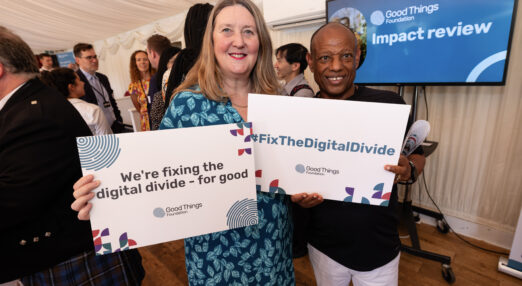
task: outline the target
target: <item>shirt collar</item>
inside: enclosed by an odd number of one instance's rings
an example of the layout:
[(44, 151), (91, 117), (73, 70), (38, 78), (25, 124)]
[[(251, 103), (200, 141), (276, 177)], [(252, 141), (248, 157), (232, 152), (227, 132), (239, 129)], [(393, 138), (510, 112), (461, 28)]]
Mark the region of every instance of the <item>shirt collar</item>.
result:
[(17, 90), (18, 90), (27, 82), (24, 82), (14, 89), (0, 100), (0, 109), (1, 111), (7, 102)]
[(85, 71), (81, 68), (80, 69), (80, 70), (90, 82), (91, 81), (94, 79), (97, 79), (97, 77)]
[(302, 73), (300, 73), (289, 82), (285, 84), (284, 88), (287, 93), (290, 94), (293, 88), (297, 85), (303, 80), (304, 80), (304, 74)]

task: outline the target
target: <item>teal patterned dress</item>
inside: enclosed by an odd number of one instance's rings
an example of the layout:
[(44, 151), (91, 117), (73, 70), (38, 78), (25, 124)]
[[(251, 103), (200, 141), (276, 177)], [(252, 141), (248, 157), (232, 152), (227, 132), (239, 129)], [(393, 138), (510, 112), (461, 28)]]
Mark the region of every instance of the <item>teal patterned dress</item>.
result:
[[(190, 285), (295, 285), (291, 248), (291, 222), (288, 211), (288, 198), (283, 195), (257, 192), (258, 212), (258, 225), (224, 231), (185, 239), (185, 258), (188, 277)], [(199, 93), (187, 91), (177, 94), (171, 103), (161, 123), (160, 129), (180, 128), (244, 122), (238, 112), (232, 107), (230, 102), (224, 103), (209, 100)]]

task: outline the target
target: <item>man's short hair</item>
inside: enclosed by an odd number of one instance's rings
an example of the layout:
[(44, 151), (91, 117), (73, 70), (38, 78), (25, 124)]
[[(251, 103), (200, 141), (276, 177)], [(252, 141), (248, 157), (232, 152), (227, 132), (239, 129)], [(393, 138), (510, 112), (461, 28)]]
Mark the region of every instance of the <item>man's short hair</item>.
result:
[(51, 55), (47, 53), (43, 53), (39, 54), (39, 57), (40, 59), (44, 57), (51, 57)]
[(74, 46), (73, 50), (73, 54), (74, 52), (75, 57), (81, 57), (81, 52), (84, 51), (93, 49), (93, 47), (91, 44), (83, 43), (78, 43)]
[(294, 63), (300, 63), (300, 73), (303, 73), (306, 69), (308, 65), (306, 58), (308, 51), (304, 46), (298, 43), (290, 43), (277, 48), (275, 52), (276, 56), (280, 53), (284, 56), (287, 62), (291, 64)]
[(355, 39), (354, 51), (356, 51), (358, 46), (357, 39), (356, 35), (355, 37), (355, 32), (350, 28), (340, 23), (336, 22), (327, 22), (320, 27), (313, 33), (311, 38), (310, 41), (310, 51), (313, 55), (314, 49), (314, 45), (313, 47), (314, 40), (316, 36), (321, 30), (330, 25), (339, 25), (347, 29), (347, 31), (353, 34)]
[(147, 48), (154, 51), (159, 55), (163, 54), (164, 49), (165, 50), (172, 45), (171, 44), (170, 40), (166, 37), (161, 35), (155, 34), (153, 35), (147, 39)]
[(37, 60), (31, 49), (20, 37), (1, 25), (0, 27), (0, 61), (8, 72), (15, 74), (36, 74), (39, 72)]

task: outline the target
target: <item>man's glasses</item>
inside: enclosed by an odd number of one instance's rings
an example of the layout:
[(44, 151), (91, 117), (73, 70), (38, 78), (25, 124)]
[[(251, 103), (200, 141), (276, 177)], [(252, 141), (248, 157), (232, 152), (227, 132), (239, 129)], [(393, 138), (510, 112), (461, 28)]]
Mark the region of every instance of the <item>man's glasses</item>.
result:
[(87, 61), (92, 61), (93, 59), (97, 59), (97, 55), (93, 55), (95, 56), (91, 56), (81, 57), (83, 58), (89, 60)]

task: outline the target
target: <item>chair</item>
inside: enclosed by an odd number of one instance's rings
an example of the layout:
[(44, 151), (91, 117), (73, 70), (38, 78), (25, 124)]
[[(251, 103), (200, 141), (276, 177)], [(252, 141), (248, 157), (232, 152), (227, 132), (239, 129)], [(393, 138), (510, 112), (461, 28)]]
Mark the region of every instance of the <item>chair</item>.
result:
[(128, 109), (128, 110), (132, 124), (133, 130), (135, 132), (141, 132), (140, 115), (138, 111), (134, 108), (133, 108)]

